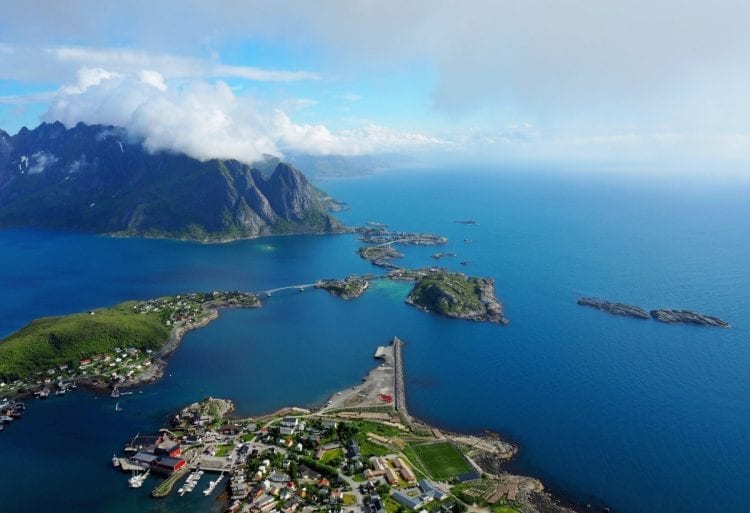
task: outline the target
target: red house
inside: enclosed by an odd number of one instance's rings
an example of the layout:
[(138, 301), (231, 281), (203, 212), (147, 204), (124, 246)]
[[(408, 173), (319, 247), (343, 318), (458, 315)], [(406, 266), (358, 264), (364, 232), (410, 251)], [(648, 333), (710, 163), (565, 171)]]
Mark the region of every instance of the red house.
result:
[(170, 474), (179, 470), (186, 465), (186, 460), (179, 458), (168, 457), (162, 456), (154, 460), (151, 466), (154, 471), (166, 474)]

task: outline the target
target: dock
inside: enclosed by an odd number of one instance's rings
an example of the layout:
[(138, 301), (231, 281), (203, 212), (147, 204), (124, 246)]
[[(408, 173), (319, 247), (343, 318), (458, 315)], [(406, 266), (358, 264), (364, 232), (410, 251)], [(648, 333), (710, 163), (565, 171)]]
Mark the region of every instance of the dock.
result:
[(384, 346), (379, 346), (376, 351), (374, 355), (374, 358), (379, 359), (385, 359), (389, 352), (389, 348)]
[(140, 472), (148, 469), (148, 467), (133, 463), (133, 462), (126, 458), (118, 458), (119, 468), (124, 472)]

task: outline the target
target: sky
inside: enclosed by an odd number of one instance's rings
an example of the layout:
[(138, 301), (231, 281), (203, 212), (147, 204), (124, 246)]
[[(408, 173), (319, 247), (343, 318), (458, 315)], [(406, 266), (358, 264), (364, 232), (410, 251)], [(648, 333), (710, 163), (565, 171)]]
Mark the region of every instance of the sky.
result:
[(522, 0), (302, 1), (152, 0), (110, 1), (0, 0), (0, 127), (11, 134), (44, 121), (100, 123), (124, 126), (151, 150), (180, 150), (198, 158), (232, 158), (252, 162), (264, 153), (330, 155), (409, 154), (425, 160), (528, 161), (663, 165), (679, 169), (693, 165), (743, 167), (750, 161), (750, 1), (685, 2), (674, 0)]

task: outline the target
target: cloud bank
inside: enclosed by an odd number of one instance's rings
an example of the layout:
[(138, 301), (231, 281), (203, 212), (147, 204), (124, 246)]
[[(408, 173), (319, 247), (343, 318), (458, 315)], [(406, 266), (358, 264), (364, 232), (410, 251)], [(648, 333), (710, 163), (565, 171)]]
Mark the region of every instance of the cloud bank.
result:
[(381, 152), (416, 150), (443, 144), (441, 140), (416, 133), (399, 132), (377, 125), (368, 125), (356, 130), (333, 132), (321, 124), (300, 124), (293, 121), (287, 112), (264, 105), (248, 97), (239, 96), (224, 82), (191, 81), (177, 85), (168, 85), (163, 76), (155, 70), (141, 70), (134, 74), (113, 72), (100, 68), (81, 68), (77, 82), (60, 88), (43, 117), (47, 121), (60, 121), (68, 127), (79, 122), (109, 124), (126, 128), (131, 135), (140, 138), (148, 151), (170, 150), (184, 153), (202, 160), (213, 158), (231, 158), (250, 163), (261, 159), (264, 154), (282, 155), (286, 152), (296, 152), (314, 155), (356, 155)]

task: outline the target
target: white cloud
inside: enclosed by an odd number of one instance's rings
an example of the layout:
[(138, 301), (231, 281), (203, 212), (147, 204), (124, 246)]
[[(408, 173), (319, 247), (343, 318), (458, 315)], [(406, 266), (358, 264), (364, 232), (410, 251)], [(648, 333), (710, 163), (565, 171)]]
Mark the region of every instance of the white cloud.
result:
[(30, 161), (31, 163), (28, 167), (27, 173), (30, 175), (39, 174), (43, 172), (48, 166), (52, 165), (58, 161), (58, 158), (52, 154), (44, 151), (40, 151), (31, 155)]
[(143, 139), (144, 146), (150, 151), (167, 150), (180, 151), (199, 159), (232, 158), (247, 162), (257, 161), (264, 154), (283, 154), (285, 150), (320, 155), (331, 154), (352, 155), (388, 151), (418, 150), (445, 143), (441, 140), (416, 133), (402, 132), (375, 125), (369, 125), (357, 130), (333, 132), (321, 124), (297, 124), (282, 110), (268, 107), (244, 96), (239, 96), (224, 82), (189, 81), (181, 85), (168, 85), (158, 72), (142, 70), (132, 76), (88, 68), (81, 71), (75, 84), (62, 87), (43, 117), (48, 121), (59, 120), (68, 127), (80, 121), (124, 127), (132, 135)]

